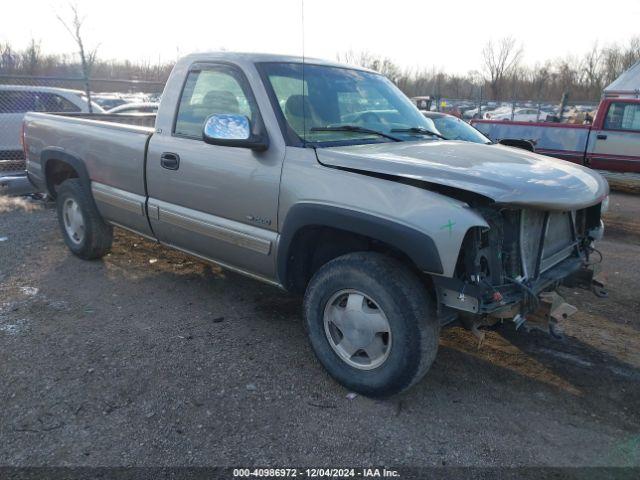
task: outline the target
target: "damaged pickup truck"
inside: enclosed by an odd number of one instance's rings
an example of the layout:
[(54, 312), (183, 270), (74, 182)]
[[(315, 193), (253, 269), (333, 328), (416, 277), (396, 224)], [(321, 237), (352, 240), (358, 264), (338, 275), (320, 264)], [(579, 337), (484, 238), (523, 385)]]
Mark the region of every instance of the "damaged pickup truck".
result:
[(554, 293), (559, 284), (590, 284), (595, 241), (603, 235), (601, 216), (608, 204), (608, 184), (599, 174), (584, 167), (510, 147), (446, 141), (391, 81), (375, 72), (322, 61), (270, 55), (213, 53), (187, 56), (177, 63), (165, 88), (158, 114), (147, 118), (148, 126), (100, 115), (27, 113), (23, 140), (29, 180), (56, 199), (61, 232), (69, 249), (83, 259), (98, 259), (110, 250), (114, 226), (122, 227), (159, 242), (303, 296), (304, 321), (314, 352), (327, 371), (347, 388), (371, 396), (387, 396), (409, 388), (425, 374), (435, 358), (441, 327), (459, 319), (480, 336), (479, 328), (499, 321), (535, 324), (548, 329), (573, 310)]

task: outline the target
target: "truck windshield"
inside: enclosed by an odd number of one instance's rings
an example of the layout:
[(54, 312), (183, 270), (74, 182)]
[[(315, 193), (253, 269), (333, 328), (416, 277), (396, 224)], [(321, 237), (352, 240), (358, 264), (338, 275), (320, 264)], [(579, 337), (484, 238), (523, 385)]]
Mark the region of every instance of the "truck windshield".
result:
[(425, 118), (404, 94), (389, 80), (380, 74), (345, 68), (305, 64), (303, 73), (303, 65), (299, 63), (262, 63), (259, 67), (270, 88), (284, 119), (288, 125), (288, 133), (294, 135), (304, 143), (318, 146), (398, 141), (427, 140), (438, 139), (429, 132), (438, 133), (432, 122)]

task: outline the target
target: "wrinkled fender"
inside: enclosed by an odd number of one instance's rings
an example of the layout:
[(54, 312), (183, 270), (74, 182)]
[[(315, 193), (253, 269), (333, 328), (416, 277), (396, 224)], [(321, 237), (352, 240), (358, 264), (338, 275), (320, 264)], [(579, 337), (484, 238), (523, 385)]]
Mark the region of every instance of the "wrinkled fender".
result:
[(80, 180), (89, 190), (91, 183), (90, 178), (84, 162), (78, 158), (62, 150), (52, 148), (42, 150), (40, 157), (41, 168), (42, 174), (44, 177), (47, 192), (52, 195), (56, 194), (52, 184), (50, 184), (50, 180), (46, 175), (46, 171), (47, 163), (53, 160), (56, 160), (64, 162), (70, 165), (78, 174)]
[(280, 283), (285, 284), (287, 277), (287, 266), (291, 244), (297, 232), (307, 226), (319, 226), (330, 227), (372, 238), (390, 245), (405, 253), (421, 271), (439, 274), (443, 274), (443, 269), (436, 245), (431, 237), (411, 227), (383, 218), (361, 212), (339, 207), (321, 204), (309, 203), (301, 203), (293, 206), (289, 211), (285, 219), (279, 242), (277, 260), (277, 272)]

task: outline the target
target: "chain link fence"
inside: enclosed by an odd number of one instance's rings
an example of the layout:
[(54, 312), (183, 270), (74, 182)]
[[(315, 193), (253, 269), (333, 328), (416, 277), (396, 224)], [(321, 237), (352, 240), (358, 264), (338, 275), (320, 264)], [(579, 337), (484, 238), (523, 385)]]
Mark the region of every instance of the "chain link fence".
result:
[[(83, 78), (30, 76), (18, 75), (0, 75), (0, 175), (19, 173), (25, 168), (21, 139), (22, 119), (27, 111), (69, 113), (86, 113), (90, 111), (85, 90), (85, 82)], [(165, 82), (112, 79), (90, 79), (92, 109), (93, 113), (103, 113), (117, 107), (130, 106), (134, 108), (133, 112), (146, 113), (154, 112), (160, 99)]]
[(545, 100), (487, 100), (456, 98), (448, 98), (432, 96), (412, 97), (419, 109), (423, 110), (438, 111), (455, 115), (468, 121), (474, 119), (486, 119), (510, 121), (575, 123), (579, 124), (590, 123), (593, 119), (598, 106), (598, 102), (588, 101), (570, 101), (561, 99), (556, 103)]

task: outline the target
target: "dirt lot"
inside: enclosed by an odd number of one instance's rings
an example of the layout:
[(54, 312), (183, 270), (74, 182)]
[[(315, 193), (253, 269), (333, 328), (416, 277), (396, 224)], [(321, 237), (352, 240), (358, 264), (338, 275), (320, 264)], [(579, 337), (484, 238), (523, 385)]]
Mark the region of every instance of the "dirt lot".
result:
[(69, 254), (59, 234), (54, 211), (34, 203), (0, 200), (0, 465), (274, 465), (278, 466), (405, 465), (640, 465), (640, 223), (640, 197), (614, 195), (607, 239), (600, 243), (611, 296), (600, 300), (588, 292), (564, 290), (567, 299), (581, 309), (564, 327), (568, 337), (562, 342), (534, 332), (528, 334), (508, 328), (490, 334), (480, 351), (471, 335), (458, 327), (444, 331), (439, 355), (429, 375), (407, 394), (385, 401), (346, 397), (348, 392), (326, 376), (307, 344), (300, 319), (300, 300), (276, 289), (208, 265), (118, 230), (113, 251), (104, 261), (84, 262)]

